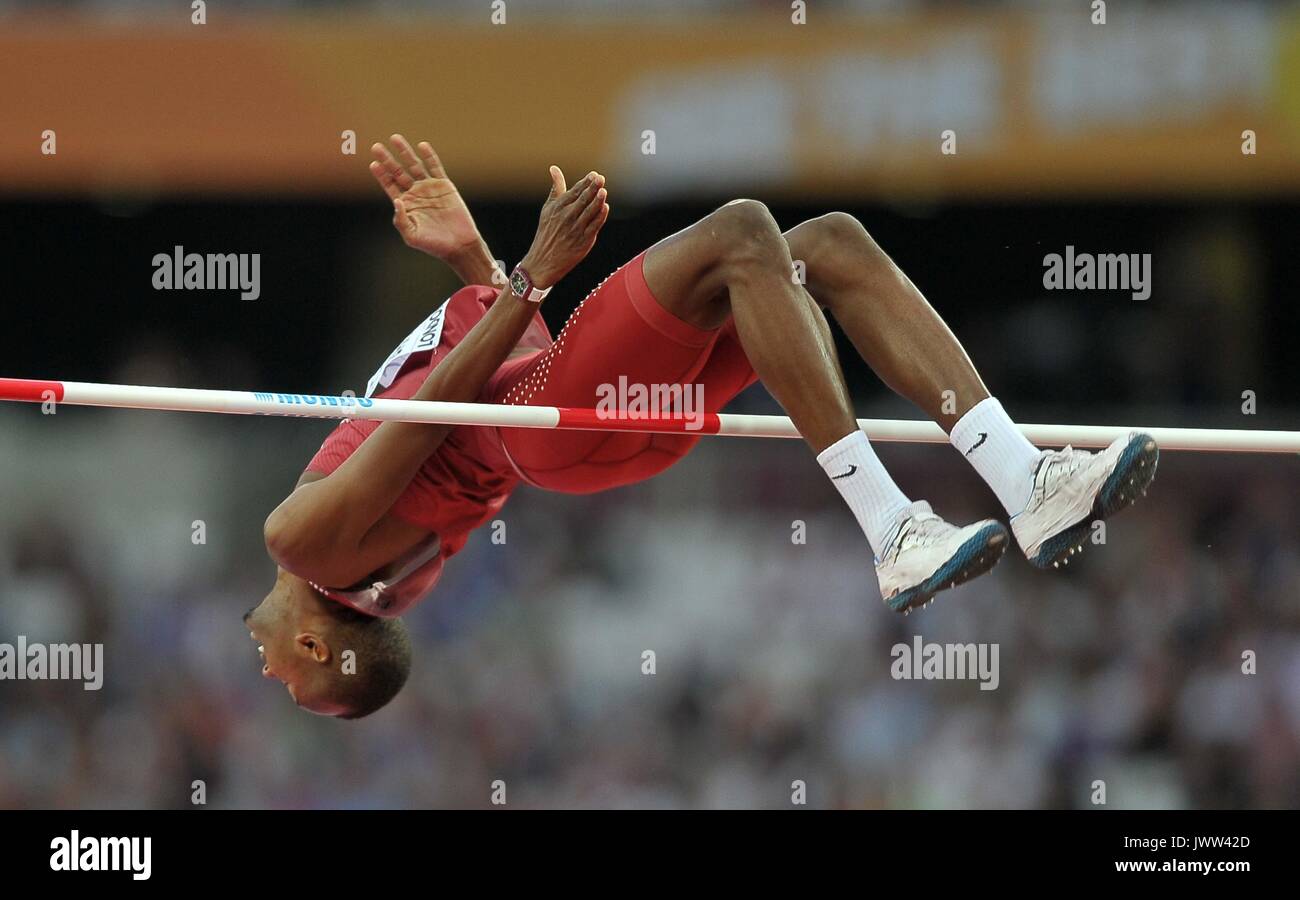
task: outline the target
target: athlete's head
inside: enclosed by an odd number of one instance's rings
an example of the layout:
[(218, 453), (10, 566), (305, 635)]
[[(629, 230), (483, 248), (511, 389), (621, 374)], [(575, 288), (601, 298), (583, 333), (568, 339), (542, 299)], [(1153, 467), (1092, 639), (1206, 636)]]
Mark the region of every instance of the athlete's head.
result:
[(362, 718), (387, 704), (408, 679), (412, 649), (405, 626), (400, 620), (367, 616), (321, 595), (306, 581), (280, 569), (273, 589), (258, 606), (246, 613), (243, 619), (259, 648), (264, 676), (282, 681), (297, 705), (314, 713), (349, 718)]

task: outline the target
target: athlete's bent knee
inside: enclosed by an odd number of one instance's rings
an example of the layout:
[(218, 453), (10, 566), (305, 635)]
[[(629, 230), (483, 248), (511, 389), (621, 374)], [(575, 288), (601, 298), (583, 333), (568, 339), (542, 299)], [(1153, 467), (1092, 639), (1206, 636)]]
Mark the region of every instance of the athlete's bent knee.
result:
[(721, 240), (720, 246), (721, 262), (728, 274), (728, 280), (773, 267), (785, 268), (783, 260), (788, 256), (778, 224), (764, 203), (755, 200), (739, 199), (726, 204), (710, 215), (710, 228)]
[(712, 213), (710, 217), (718, 227), (729, 231), (738, 236), (747, 236), (766, 237), (778, 225), (767, 206), (760, 201), (742, 198), (731, 201)]
[(805, 222), (798, 229), (807, 231), (811, 252), (815, 254), (833, 253), (838, 250), (850, 249), (860, 253), (865, 251), (877, 254), (882, 252), (879, 247), (863, 225), (857, 218), (848, 213), (836, 211)]

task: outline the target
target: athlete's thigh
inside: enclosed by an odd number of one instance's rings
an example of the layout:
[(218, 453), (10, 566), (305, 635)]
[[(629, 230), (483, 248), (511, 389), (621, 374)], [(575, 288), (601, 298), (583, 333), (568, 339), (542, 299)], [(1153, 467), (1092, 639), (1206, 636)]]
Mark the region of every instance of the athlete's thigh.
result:
[[(818, 242), (824, 241), (824, 230), (819, 224), (819, 220), (809, 220), (783, 233), (782, 237), (786, 240), (792, 259), (806, 261), (813, 255)], [(824, 306), (806, 287), (802, 292), (805, 300), (815, 312), (814, 320), (817, 324), (824, 346), (829, 348), (838, 369), (839, 362), (828, 318), (823, 310)], [(804, 276), (805, 284), (809, 273), (805, 270)]]
[(757, 380), (757, 376), (739, 339), (733, 319), (727, 322), (720, 330), (718, 338), (711, 349), (708, 358), (696, 379), (702, 398), (704, 411), (710, 413), (721, 412), (734, 397)]
[(711, 215), (661, 240), (646, 250), (644, 268), (645, 280), (663, 307), (678, 318), (706, 329), (719, 328), (729, 317), (730, 313), (723, 267), (719, 264), (728, 249), (726, 233), (716, 224), (717, 215)]
[[(720, 331), (701, 329), (674, 316), (661, 305), (643, 280), (643, 254), (614, 273), (578, 306), (552, 345), (508, 384), (503, 385), (495, 401), (510, 404), (594, 408), (620, 386), (694, 384)], [(689, 449), (696, 438), (619, 432), (544, 431), (524, 429), (501, 429), (503, 442), (516, 467), (533, 483), (559, 490), (596, 490), (644, 477), (641, 455), (658, 460), (650, 469), (661, 470)], [(593, 465), (593, 483), (585, 486), (574, 469), (581, 464)]]

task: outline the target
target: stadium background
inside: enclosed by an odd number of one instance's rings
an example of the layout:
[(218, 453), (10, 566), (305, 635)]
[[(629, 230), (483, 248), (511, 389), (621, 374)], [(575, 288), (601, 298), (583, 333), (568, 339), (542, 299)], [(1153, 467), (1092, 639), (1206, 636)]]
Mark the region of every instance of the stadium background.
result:
[[(1300, 185), (1300, 21), (1292, 4), (1110, 4), (1108, 24), (1090, 25), (1087, 4), (814, 2), (799, 27), (783, 2), (516, 3), (492, 26), (492, 3), (209, 3), (207, 25), (192, 26), (187, 3), (0, 3), (0, 238), (5, 246), (3, 375), (215, 388), (358, 392), (384, 353), (455, 286), (445, 268), (403, 247), (365, 170), (368, 143), (397, 130), (436, 145), (497, 256), (511, 262), (527, 249), (552, 161), (574, 178), (592, 167), (608, 174), (614, 214), (592, 254), (546, 301), (553, 329), (592, 286), (642, 247), (736, 195), (765, 199), (784, 227), (833, 208), (856, 213), (955, 328), (994, 391), (1020, 421), (1298, 428), (1297, 191)], [(816, 807), (1089, 807), (1093, 781), (1106, 781), (1108, 807), (1291, 807), (1300, 803), (1300, 477), (1295, 457), (1165, 454), (1153, 492), (1068, 574), (1044, 576), (1016, 556), (919, 616), (900, 619), (881, 608), (865, 542), (807, 452), (796, 443), (714, 439), (657, 481), (589, 498), (520, 491), (505, 509), (506, 544), (475, 537), (410, 621), (419, 648), (411, 685), (386, 711), (354, 724), (302, 716), (263, 678), (238, 616), (270, 587), (259, 527), (329, 429), (320, 422), (6, 406), (0, 415), (0, 640), (103, 641), (106, 686), (0, 681), (0, 807), (188, 807), (195, 778), (216, 807), (488, 806), (492, 780), (506, 780), (510, 806), (787, 807), (797, 778)], [(901, 486), (955, 521), (999, 512), (991, 495), (950, 448), (881, 446)], [(180, 244), (192, 251), (261, 253), (262, 296), (151, 290), (152, 256)], [(1153, 254), (1153, 296), (1043, 290), (1043, 257), (1070, 244), (1087, 251)], [(1001, 686), (891, 680), (890, 645), (923, 639), (1000, 644)], [(915, 417), (919, 413), (885, 391), (844, 343), (841, 355), (862, 416)], [(777, 412), (759, 388), (735, 408)], [(957, 132), (957, 155), (938, 153), (943, 129)], [(44, 129), (57, 132), (57, 156), (39, 153)], [(1241, 154), (1243, 129), (1257, 132), (1258, 154)], [(644, 649), (657, 652), (657, 675), (640, 674)], [(1258, 675), (1241, 674), (1243, 651), (1258, 654)], [(357, 133), (357, 156), (340, 153), (344, 130)], [(807, 544), (790, 542), (795, 520), (807, 523)]]

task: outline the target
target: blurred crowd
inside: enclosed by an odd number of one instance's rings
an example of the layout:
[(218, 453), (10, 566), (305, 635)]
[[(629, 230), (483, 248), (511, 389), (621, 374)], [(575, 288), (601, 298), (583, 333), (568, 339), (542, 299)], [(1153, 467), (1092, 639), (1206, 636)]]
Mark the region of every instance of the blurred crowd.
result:
[[(57, 682), (0, 682), (0, 807), (190, 807), (200, 786), (208, 807), (488, 807), (499, 781), (508, 807), (788, 807), (802, 783), (808, 807), (1090, 807), (1102, 795), (1107, 807), (1293, 807), (1300, 803), (1300, 472), (1295, 457), (1165, 454), (1151, 495), (1108, 526), (1104, 545), (1090, 547), (1076, 570), (1046, 575), (1010, 552), (998, 568), (906, 620), (881, 606), (865, 541), (802, 444), (713, 438), (677, 467), (650, 483), (600, 495), (573, 498), (522, 489), (504, 509), (505, 544), (480, 533), (449, 566), (442, 586), (408, 619), (418, 648), (411, 684), (389, 708), (356, 723), (318, 719), (295, 708), (279, 684), (265, 679), (240, 616), (269, 589), (274, 571), (259, 547), (260, 525), (326, 426), (307, 422), (229, 424), (205, 417), (66, 409), (53, 418), (28, 407), (0, 409), (0, 454), (7, 462), (0, 541), (0, 638), (104, 643), (104, 689)], [(893, 445), (880, 450), (902, 486), (954, 521), (997, 513), (994, 500), (951, 448)], [(903, 681), (890, 678), (891, 647), (919, 635), (927, 642), (999, 644), (999, 687), (982, 692), (973, 681)]]

